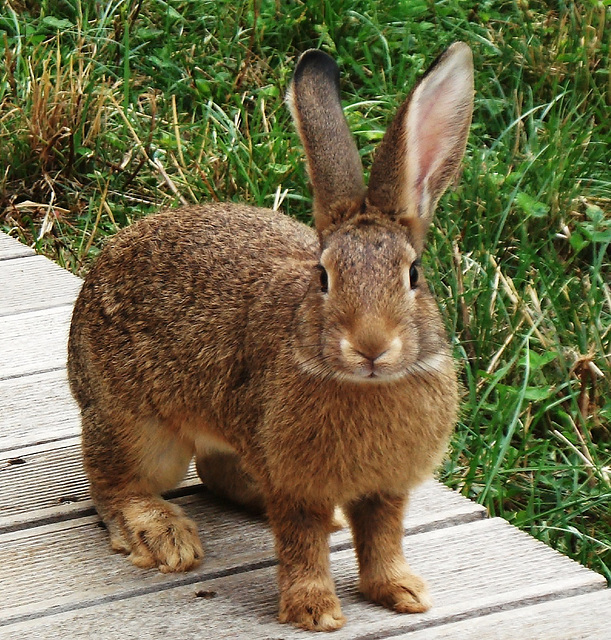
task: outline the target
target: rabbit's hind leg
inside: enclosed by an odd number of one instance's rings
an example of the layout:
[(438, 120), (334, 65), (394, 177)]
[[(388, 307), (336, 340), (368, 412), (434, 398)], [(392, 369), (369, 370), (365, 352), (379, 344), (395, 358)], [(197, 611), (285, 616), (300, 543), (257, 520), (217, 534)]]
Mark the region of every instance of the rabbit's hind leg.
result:
[(249, 511), (258, 515), (265, 512), (265, 499), (260, 487), (254, 478), (243, 469), (238, 454), (232, 451), (222, 451), (211, 449), (205, 449), (197, 453), (196, 462), (197, 473), (205, 486), (211, 491), (222, 498), (227, 499), (244, 507)]
[[(266, 500), (260, 486), (254, 478), (244, 470), (237, 453), (230, 451), (219, 451), (210, 449), (197, 454), (196, 461), (197, 472), (202, 482), (208, 489), (221, 498), (229, 500), (243, 507), (255, 515), (262, 515), (266, 513)], [(347, 526), (347, 522), (341, 507), (336, 507), (330, 526), (330, 532), (341, 530)]]
[(107, 527), (113, 550), (127, 554), (135, 566), (146, 568), (157, 567), (163, 572), (186, 571), (198, 565), (203, 557), (203, 551), (195, 523), (185, 515), (181, 508), (161, 498), (161, 493), (174, 487), (183, 478), (193, 454), (193, 446), (156, 420), (150, 419), (129, 421), (123, 416), (120, 426), (101, 418), (91, 408), (83, 412), (83, 449), (85, 466), (91, 485), (92, 498), (100, 515)]

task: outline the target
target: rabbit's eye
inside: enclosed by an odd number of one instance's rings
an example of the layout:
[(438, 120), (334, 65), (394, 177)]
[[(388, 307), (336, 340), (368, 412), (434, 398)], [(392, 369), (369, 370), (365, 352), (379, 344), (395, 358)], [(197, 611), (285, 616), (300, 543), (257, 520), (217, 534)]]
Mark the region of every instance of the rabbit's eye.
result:
[(418, 270), (415, 263), (411, 265), (409, 272), (409, 276), (410, 284), (411, 288), (415, 288), (417, 284), (418, 280)]
[(320, 277), (320, 289), (322, 293), (328, 293), (328, 275), (326, 269), (321, 265), (319, 265)]

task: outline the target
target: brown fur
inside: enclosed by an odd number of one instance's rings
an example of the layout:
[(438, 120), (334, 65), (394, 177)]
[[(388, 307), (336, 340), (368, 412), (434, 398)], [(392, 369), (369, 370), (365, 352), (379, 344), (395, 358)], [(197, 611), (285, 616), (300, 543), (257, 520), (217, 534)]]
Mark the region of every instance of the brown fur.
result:
[[(135, 565), (179, 572), (197, 566), (203, 555), (195, 524), (159, 495), (179, 482), (194, 455), (201, 478), (213, 489), (256, 510), (266, 509), (275, 538), (279, 564), (280, 620), (313, 630), (336, 630), (344, 621), (329, 570), (328, 538), (336, 505), (343, 506), (352, 528), (360, 567), (360, 587), (365, 597), (401, 612), (425, 611), (431, 604), (424, 582), (411, 573), (402, 553), (402, 519), (410, 489), (430, 475), (442, 456), (457, 413), (457, 383), (439, 311), (420, 274), (416, 287), (410, 282), (428, 225), (412, 217), (371, 205), (341, 171), (329, 179), (317, 177), (335, 171), (328, 155), (315, 149), (321, 134), (314, 108), (318, 98), (331, 109), (332, 131), (345, 128), (329, 59), (318, 53), (305, 53), (296, 72), (304, 80), (292, 88), (293, 107), (305, 143), (315, 194), (324, 180), (316, 231), (279, 213), (241, 205), (213, 204), (162, 212), (130, 226), (111, 240), (86, 278), (75, 307), (70, 336), (68, 368), (71, 386), (82, 412), (84, 461), (96, 507), (108, 527), (113, 549), (128, 554)], [(354, 173), (353, 141), (338, 133), (350, 161), (349, 176)], [(328, 276), (329, 290), (324, 292), (323, 267)], [(451, 152), (462, 155), (464, 140)], [(310, 107), (302, 113), (305, 94)]]

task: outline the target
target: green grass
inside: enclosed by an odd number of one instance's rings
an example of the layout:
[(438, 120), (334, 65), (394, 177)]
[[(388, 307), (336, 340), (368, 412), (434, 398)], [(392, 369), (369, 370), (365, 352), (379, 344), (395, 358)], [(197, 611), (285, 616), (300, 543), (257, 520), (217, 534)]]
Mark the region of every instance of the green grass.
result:
[(509, 2), (332, 0), (279, 2), (70, 0), (3, 2), (0, 22), (0, 223), (2, 228), (74, 272), (83, 274), (109, 234), (160, 207), (210, 200), (238, 200), (282, 209), (307, 220), (311, 201), (302, 156), (283, 98), (298, 53), (310, 47), (322, 47), (339, 60), (347, 115), (367, 168), (390, 115), (437, 53), (454, 39), (466, 40), (474, 50), (477, 95), (474, 121), (460, 182), (441, 202), (424, 263), (447, 319), (464, 385), (464, 411), (441, 478), (503, 517), (611, 579), (610, 446), (611, 390), (611, 311), (610, 270), (611, 218), (609, 41), (611, 14), (608, 2)]

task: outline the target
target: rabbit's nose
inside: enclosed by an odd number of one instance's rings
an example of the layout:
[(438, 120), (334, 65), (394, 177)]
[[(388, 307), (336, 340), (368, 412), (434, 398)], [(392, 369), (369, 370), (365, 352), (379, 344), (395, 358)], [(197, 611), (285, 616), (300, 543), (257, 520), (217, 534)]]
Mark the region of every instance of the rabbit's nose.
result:
[(397, 336), (392, 338), (389, 337), (379, 341), (367, 344), (360, 345), (354, 349), (360, 355), (369, 361), (373, 364), (391, 364), (395, 362), (401, 353), (402, 345), (401, 339)]
[(352, 330), (349, 339), (352, 349), (360, 356), (373, 363), (384, 356), (388, 352), (395, 337), (382, 323), (372, 318), (365, 319)]
[(354, 348), (355, 353), (363, 357), (364, 359), (368, 360), (373, 364), (380, 358), (388, 351), (386, 345), (380, 346), (375, 345), (368, 348), (364, 347)]
[(378, 368), (395, 364), (400, 357), (402, 346), (402, 340), (397, 336), (392, 336), (368, 333), (370, 334), (361, 334), (353, 335), (342, 340), (341, 345), (342, 353), (347, 362), (359, 369), (364, 366), (367, 371), (372, 372)]

